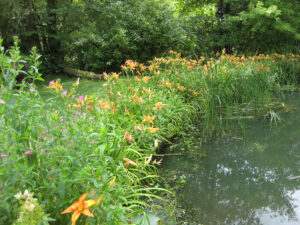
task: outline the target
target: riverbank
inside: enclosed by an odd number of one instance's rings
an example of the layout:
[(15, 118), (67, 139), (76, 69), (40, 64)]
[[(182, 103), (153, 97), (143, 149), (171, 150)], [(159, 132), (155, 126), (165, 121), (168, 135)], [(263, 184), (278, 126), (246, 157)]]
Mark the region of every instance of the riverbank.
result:
[[(60, 213), (86, 192), (90, 193), (87, 198), (95, 201), (89, 208), (95, 217), (80, 216), (76, 224), (130, 224), (135, 216), (140, 214), (145, 210), (156, 206), (148, 203), (159, 197), (159, 192), (169, 193), (166, 189), (157, 186), (158, 177), (156, 167), (160, 162), (155, 159), (156, 151), (161, 143), (176, 135), (187, 133), (195, 120), (200, 121), (202, 136), (208, 138), (225, 131), (227, 119), (240, 117), (255, 116), (274, 108), (274, 92), (279, 91), (282, 85), (294, 85), (299, 79), (299, 55), (261, 55), (253, 57), (240, 57), (218, 53), (214, 59), (186, 60), (178, 53), (171, 51), (167, 58), (156, 58), (147, 65), (141, 64), (128, 60), (122, 68), (122, 73), (105, 74), (105, 83), (99, 83), (100, 94), (83, 95), (77, 91), (81, 81), (77, 81), (67, 88), (57, 80), (50, 81), (48, 88), (54, 93), (47, 100), (41, 99), (36, 89), (23, 90), (15, 94), (3, 91), (1, 97), (6, 104), (1, 105), (1, 117), (4, 122), (1, 132), (2, 154), (1, 182), (5, 184), (2, 188), (1, 198), (8, 207), (3, 211), (7, 215), (2, 220), (9, 225), (18, 214), (17, 204), (14, 195), (26, 189), (33, 193), (47, 214), (56, 220), (50, 224), (68, 224), (71, 217)], [(170, 216), (173, 210), (166, 201), (166, 206), (170, 207)]]

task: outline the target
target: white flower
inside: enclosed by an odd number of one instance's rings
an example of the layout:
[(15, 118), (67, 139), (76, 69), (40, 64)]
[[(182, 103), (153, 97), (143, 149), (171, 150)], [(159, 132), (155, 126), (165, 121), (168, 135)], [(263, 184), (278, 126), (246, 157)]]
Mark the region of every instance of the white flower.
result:
[(18, 193), (14, 196), (14, 197), (19, 200), (23, 197), (23, 196), (21, 192), (20, 192)]
[(25, 209), (29, 211), (33, 211), (35, 207), (36, 206), (32, 203), (28, 204), (27, 203), (24, 207)]
[(27, 190), (25, 190), (24, 193), (25, 196), (29, 196), (29, 191)]

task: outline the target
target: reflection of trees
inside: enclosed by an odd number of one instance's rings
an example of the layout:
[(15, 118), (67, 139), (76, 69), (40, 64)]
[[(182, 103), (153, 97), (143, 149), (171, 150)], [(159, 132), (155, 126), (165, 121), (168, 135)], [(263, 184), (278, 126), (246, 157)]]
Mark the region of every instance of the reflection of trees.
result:
[(184, 219), (188, 224), (199, 223), (215, 225), (220, 224), (257, 224), (261, 224), (260, 217), (263, 214), (268, 214), (272, 216), (283, 216), (288, 219), (296, 219), (295, 208), (291, 194), (295, 191), (300, 188), (300, 180), (288, 180), (288, 176), (293, 176), (300, 175), (299, 167), (300, 163), (300, 153), (299, 155), (300, 145), (299, 137), (300, 131), (300, 112), (291, 115), (292, 118), (288, 118), (284, 124), (274, 128), (270, 131), (266, 124), (260, 123), (250, 130), (247, 139), (245, 143), (239, 144), (239, 148), (235, 149), (236, 144), (234, 141), (226, 145), (218, 145), (217, 143), (202, 147), (208, 149), (209, 155), (200, 164), (197, 160), (182, 156), (169, 158), (165, 163), (164, 168), (173, 166), (179, 175), (184, 174), (187, 178), (187, 184), (177, 193), (178, 197), (179, 205), (185, 209), (186, 213)]
[(257, 214), (258, 210), (264, 208), (270, 208), (274, 214), (277, 213), (283, 215), (287, 215), (291, 218), (295, 217), (292, 203), (287, 191), (293, 190), (300, 185), (292, 182), (287, 183), (286, 176), (279, 169), (272, 171), (271, 179), (263, 176), (266, 174), (270, 174), (270, 170), (265, 169), (251, 168), (251, 164), (241, 165), (240, 161), (236, 159), (235, 164), (230, 165), (218, 164), (214, 167), (210, 166), (208, 170), (202, 170), (188, 175), (188, 181), (179, 197), (183, 202), (184, 207), (194, 220), (207, 224), (260, 224)]

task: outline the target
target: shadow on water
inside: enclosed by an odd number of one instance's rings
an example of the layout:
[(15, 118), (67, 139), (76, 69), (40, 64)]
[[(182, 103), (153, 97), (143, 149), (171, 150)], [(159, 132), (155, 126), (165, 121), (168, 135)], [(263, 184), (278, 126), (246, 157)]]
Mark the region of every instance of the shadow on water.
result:
[[(161, 173), (175, 189), (178, 203), (177, 212), (178, 224), (202, 224), (206, 225), (229, 224), (273, 225), (280, 224), (293, 225), (300, 224), (300, 178), (295, 177), (300, 175), (300, 93), (291, 94), (284, 102), (293, 108), (290, 112), (281, 114), (282, 122), (277, 126), (270, 127), (269, 121), (265, 120), (255, 121), (247, 131), (246, 137), (242, 140), (234, 138), (200, 145), (200, 137), (195, 134), (190, 141), (186, 140), (182, 144), (180, 139), (170, 151), (175, 152), (185, 152), (181, 155), (165, 157), (161, 169)], [(206, 157), (198, 154), (199, 151), (204, 152)]]

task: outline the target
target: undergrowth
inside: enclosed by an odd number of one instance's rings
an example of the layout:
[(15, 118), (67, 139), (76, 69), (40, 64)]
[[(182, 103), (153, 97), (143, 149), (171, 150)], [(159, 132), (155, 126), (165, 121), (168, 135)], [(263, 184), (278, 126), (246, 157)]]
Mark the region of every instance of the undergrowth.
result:
[[(158, 179), (156, 165), (160, 163), (155, 157), (156, 151), (160, 144), (174, 136), (186, 132), (195, 120), (200, 120), (203, 136), (211, 137), (215, 134), (221, 132), (228, 119), (246, 116), (254, 116), (264, 111), (269, 111), (274, 101), (274, 93), (284, 85), (294, 84), (299, 78), (299, 55), (262, 55), (251, 57), (240, 57), (233, 55), (228, 55), (224, 52), (211, 59), (188, 60), (180, 57), (180, 53), (171, 51), (170, 56), (163, 58), (155, 58), (146, 65), (129, 60), (122, 67), (122, 73), (104, 74), (106, 81), (102, 85), (104, 95), (99, 96), (95, 95), (84, 96), (76, 93), (80, 80), (74, 83), (72, 88), (67, 90), (58, 80), (50, 82), (48, 87), (54, 94), (46, 100), (41, 99), (33, 81), (42, 78), (38, 71), (38, 57), (35, 52), (31, 71), (23, 71), (17, 44), (7, 52), (1, 46), (0, 113), (0, 147), (1, 151), (0, 186), (0, 224), (11, 224), (25, 212), (23, 206), (19, 207), (18, 200), (13, 196), (28, 189), (38, 202), (43, 217), (31, 219), (42, 224), (70, 224), (70, 216), (61, 213), (73, 212), (72, 221), (78, 224), (132, 224), (137, 215), (142, 215), (144, 211), (157, 210), (160, 204), (154, 204), (154, 199), (159, 199), (169, 210), (171, 216), (173, 212), (172, 204), (161, 197), (161, 193), (170, 194), (168, 190), (157, 185)], [(18, 84), (13, 81), (21, 71), (31, 79)]]

